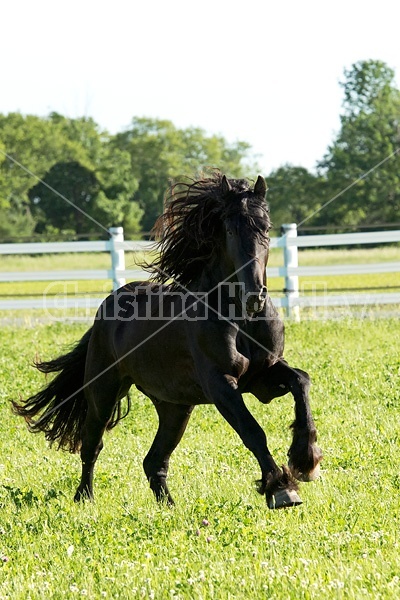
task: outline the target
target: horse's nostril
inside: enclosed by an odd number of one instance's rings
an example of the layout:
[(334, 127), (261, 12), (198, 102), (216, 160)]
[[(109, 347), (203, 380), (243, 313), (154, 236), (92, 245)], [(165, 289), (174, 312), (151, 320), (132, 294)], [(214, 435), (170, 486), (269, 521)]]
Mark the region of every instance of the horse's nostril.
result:
[(264, 285), (260, 292), (247, 295), (246, 308), (249, 313), (257, 313), (263, 310), (265, 302), (267, 295), (267, 289)]
[(265, 302), (267, 295), (267, 289), (264, 285), (258, 296), (255, 303), (258, 307), (260, 311), (261, 310)]

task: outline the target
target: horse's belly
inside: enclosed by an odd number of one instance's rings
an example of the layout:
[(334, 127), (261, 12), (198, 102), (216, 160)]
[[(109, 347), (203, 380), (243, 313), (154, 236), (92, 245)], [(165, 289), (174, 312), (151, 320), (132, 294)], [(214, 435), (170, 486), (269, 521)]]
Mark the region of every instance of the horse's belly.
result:
[(143, 393), (154, 400), (161, 402), (162, 401), (174, 404), (179, 404), (194, 405), (210, 403), (208, 399), (204, 395), (201, 388), (192, 382), (185, 382), (185, 385), (171, 385), (168, 383), (164, 384), (155, 384), (152, 382), (143, 382), (137, 386)]
[(134, 378), (134, 384), (144, 393), (150, 397), (159, 401), (163, 401), (172, 403), (193, 405), (198, 404), (203, 404), (209, 402), (205, 396), (201, 387), (191, 373), (185, 373), (185, 369), (180, 368), (179, 364), (172, 369), (167, 367), (163, 369), (158, 368), (156, 373), (151, 376), (147, 376), (142, 374)]
[(160, 401), (183, 404), (201, 404), (209, 402), (204, 395), (201, 385), (197, 378), (193, 359), (189, 350), (184, 329), (177, 323), (171, 323), (164, 329), (159, 330), (148, 325), (144, 328), (135, 326), (135, 332), (130, 331), (128, 336), (121, 335), (119, 340), (118, 349), (120, 368), (124, 375), (129, 377), (136, 386), (145, 394)]

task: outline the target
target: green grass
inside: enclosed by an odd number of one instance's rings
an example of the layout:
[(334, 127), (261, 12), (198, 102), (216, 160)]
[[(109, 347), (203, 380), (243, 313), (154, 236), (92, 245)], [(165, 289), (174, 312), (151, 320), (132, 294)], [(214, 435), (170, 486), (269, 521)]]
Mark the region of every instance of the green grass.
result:
[[(0, 599), (71, 598), (85, 596), (89, 598), (222, 599), (273, 598), (277, 599), (392, 598), (398, 597), (400, 569), (399, 477), (400, 397), (399, 320), (367, 320), (287, 323), (287, 358), (292, 365), (308, 370), (313, 379), (312, 406), (325, 456), (321, 480), (301, 486), (302, 506), (284, 511), (269, 511), (252, 484), (260, 475), (256, 461), (212, 406), (198, 407), (171, 462), (170, 487), (178, 505), (172, 510), (153, 502), (141, 465), (156, 429), (155, 411), (145, 396), (135, 392), (131, 414), (105, 437), (105, 447), (99, 459), (95, 475), (96, 504), (75, 505), (72, 500), (81, 467), (77, 456), (48, 449), (42, 435), (28, 434), (24, 422), (10, 413), (8, 400), (36, 392), (44, 378), (30, 366), (35, 357), (51, 358), (81, 336), (87, 326), (55, 323), (31, 328), (3, 327), (1, 339), (0, 368), (2, 376), (0, 422)], [(247, 404), (267, 432), (270, 450), (280, 464), (286, 461), (294, 403), (288, 395), (264, 407), (249, 395)]]

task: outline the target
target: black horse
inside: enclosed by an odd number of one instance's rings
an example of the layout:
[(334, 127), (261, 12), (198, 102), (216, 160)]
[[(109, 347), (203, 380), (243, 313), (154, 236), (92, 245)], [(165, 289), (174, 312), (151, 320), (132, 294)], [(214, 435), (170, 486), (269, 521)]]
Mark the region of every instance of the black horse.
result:
[[(81, 451), (82, 477), (74, 499), (93, 498), (93, 469), (103, 443), (103, 433), (126, 415), (131, 406), (123, 413), (120, 405), (132, 384), (152, 400), (159, 417), (158, 431), (144, 462), (146, 476), (157, 499), (174, 504), (166, 482), (170, 456), (180, 441), (194, 407), (199, 404), (213, 403), (256, 458), (261, 469), (260, 493), (265, 495), (269, 508), (277, 508), (301, 504), (295, 480), (310, 481), (318, 476), (321, 451), (316, 445), (316, 433), (308, 398), (310, 382), (307, 373), (289, 366), (283, 358), (284, 327), (267, 293), (266, 282), (270, 223), (264, 179), (259, 175), (253, 189), (245, 179), (228, 179), (217, 171), (204, 179), (174, 186), (166, 210), (156, 223), (155, 232), (160, 238), (157, 257), (148, 267), (152, 273), (152, 281), (130, 283), (109, 296), (99, 308), (93, 326), (70, 352), (51, 361), (38, 363), (36, 368), (45, 373), (59, 373), (44, 389), (20, 404), (14, 402), (14, 411), (27, 419), (31, 432), (44, 431), (47, 439), (72, 452)], [(292, 425), (293, 439), (288, 454), (289, 466), (278, 467), (268, 449), (264, 432), (245, 405), (241, 394), (250, 392), (265, 404), (290, 391), (295, 399), (295, 419)]]

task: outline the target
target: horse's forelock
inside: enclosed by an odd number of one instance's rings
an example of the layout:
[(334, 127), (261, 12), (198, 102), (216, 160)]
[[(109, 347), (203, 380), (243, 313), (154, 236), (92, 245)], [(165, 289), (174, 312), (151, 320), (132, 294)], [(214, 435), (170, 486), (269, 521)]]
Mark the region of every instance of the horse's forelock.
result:
[[(172, 278), (187, 286), (200, 275), (218, 244), (218, 235), (224, 219), (244, 214), (250, 223), (254, 223), (253, 217), (260, 217), (259, 208), (268, 220), (268, 213), (265, 199), (257, 195), (245, 179), (229, 179), (229, 190), (221, 172), (216, 172), (209, 178), (173, 185), (167, 207), (163, 215), (157, 221), (154, 232), (159, 239), (159, 257), (147, 267), (152, 273), (154, 279), (163, 283)], [(260, 234), (259, 227), (252, 227), (256, 235)]]

